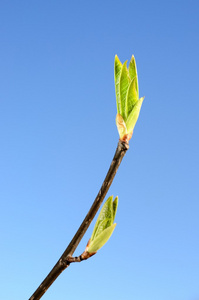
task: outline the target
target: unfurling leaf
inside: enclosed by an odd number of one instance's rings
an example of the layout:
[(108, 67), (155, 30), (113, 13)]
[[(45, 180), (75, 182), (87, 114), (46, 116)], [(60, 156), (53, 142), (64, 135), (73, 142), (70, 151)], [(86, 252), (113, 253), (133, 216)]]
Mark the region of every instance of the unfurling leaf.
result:
[(113, 206), (113, 222), (114, 220), (116, 215), (118, 204), (118, 197), (116, 197), (113, 202), (112, 204)]
[(93, 241), (91, 241), (87, 251), (90, 253), (96, 252), (108, 241), (112, 234), (115, 228), (116, 224), (116, 223), (110, 226), (102, 231)]
[(104, 204), (97, 219), (87, 250), (87, 252), (92, 253), (98, 251), (108, 240), (112, 234), (113, 231), (116, 225), (117, 224), (113, 224), (117, 209), (118, 202), (118, 198), (117, 196), (113, 202), (113, 196), (110, 196)]
[(126, 124), (128, 134), (129, 133), (133, 132), (133, 130), (137, 121), (137, 120), (139, 116), (140, 111), (144, 97), (143, 97), (139, 99), (134, 106), (128, 118)]
[(129, 87), (127, 95), (127, 99), (126, 104), (127, 108), (126, 109), (128, 117), (131, 112), (134, 106), (139, 99), (136, 87), (136, 79), (134, 78), (131, 82), (129, 86)]
[(120, 79), (120, 95), (121, 109), (121, 113), (120, 113), (125, 121), (126, 121), (127, 116), (126, 105), (127, 97), (127, 93), (129, 86), (131, 79), (130, 81), (129, 73), (127, 67), (127, 61), (123, 64)]
[(135, 57), (132, 55), (129, 65), (129, 74), (132, 81), (135, 77), (136, 87), (136, 88), (138, 96), (139, 98), (139, 94), (138, 81), (137, 69), (136, 66)]
[(122, 68), (122, 64), (119, 59), (117, 55), (116, 54), (115, 59), (114, 73), (115, 79), (115, 84), (116, 98), (117, 110), (120, 114), (121, 113), (121, 109), (120, 94), (120, 77)]
[(127, 61), (122, 64), (119, 59), (117, 55), (115, 57), (115, 87), (116, 95), (117, 111), (116, 122), (119, 134), (121, 140), (128, 142), (131, 137), (140, 112), (141, 106), (144, 98), (139, 98), (139, 92), (137, 71), (136, 64), (134, 56), (133, 55), (130, 61), (128, 69), (127, 66)]

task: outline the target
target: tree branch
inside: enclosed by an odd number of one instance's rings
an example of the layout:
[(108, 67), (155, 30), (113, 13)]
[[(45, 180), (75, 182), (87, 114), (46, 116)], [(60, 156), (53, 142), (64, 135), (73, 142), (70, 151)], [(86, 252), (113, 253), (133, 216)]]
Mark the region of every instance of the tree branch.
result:
[(58, 261), (50, 272), (34, 293), (28, 300), (39, 300), (56, 279), (62, 272), (65, 269), (71, 264), (67, 258), (71, 258), (73, 254), (92, 221), (96, 214), (108, 191), (117, 171), (120, 164), (125, 154), (129, 147), (128, 143), (124, 141), (119, 140), (116, 151), (114, 156), (107, 174), (99, 192), (91, 207), (89, 211), (76, 233), (68, 246)]

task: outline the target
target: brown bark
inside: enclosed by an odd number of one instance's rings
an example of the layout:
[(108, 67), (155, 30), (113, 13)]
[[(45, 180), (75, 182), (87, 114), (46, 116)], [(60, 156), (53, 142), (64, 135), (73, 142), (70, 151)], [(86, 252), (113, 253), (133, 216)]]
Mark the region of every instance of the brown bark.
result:
[(91, 207), (89, 211), (76, 233), (66, 249), (58, 261), (50, 272), (34, 293), (28, 300), (39, 300), (56, 279), (70, 264), (69, 260), (66, 259), (72, 256), (77, 247), (96, 214), (105, 197), (114, 178), (120, 164), (125, 154), (129, 147), (128, 143), (123, 141), (119, 140), (117, 148), (109, 169), (104, 181), (98, 194)]

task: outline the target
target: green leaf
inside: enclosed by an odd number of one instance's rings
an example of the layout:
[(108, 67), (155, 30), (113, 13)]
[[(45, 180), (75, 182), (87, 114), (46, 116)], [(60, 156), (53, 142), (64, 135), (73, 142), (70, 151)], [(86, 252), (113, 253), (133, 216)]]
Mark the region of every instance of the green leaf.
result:
[(120, 91), (120, 79), (122, 68), (122, 64), (119, 59), (117, 55), (115, 57), (114, 69), (115, 85), (116, 100), (117, 108), (117, 112), (120, 113), (121, 113), (121, 108)]
[(92, 240), (90, 241), (95, 240), (96, 237), (104, 230), (111, 225), (113, 224), (110, 223), (110, 219), (108, 218), (105, 219), (98, 223), (98, 227), (96, 228), (95, 235)]
[(137, 71), (135, 59), (133, 55), (132, 55), (129, 65), (129, 74), (132, 81), (135, 77), (135, 85), (138, 96), (139, 99), (139, 93), (138, 80)]
[(90, 253), (92, 253), (97, 251), (107, 242), (111, 235), (116, 225), (117, 224), (113, 224), (114, 219), (116, 214), (118, 203), (118, 197), (116, 197), (113, 202), (113, 196), (112, 196), (107, 199), (102, 208), (98, 217), (91, 237), (90, 242), (86, 251)]
[(118, 204), (118, 197), (116, 197), (112, 203), (113, 207), (113, 221), (114, 221), (117, 210)]
[(144, 97), (143, 97), (139, 99), (134, 106), (132, 111), (129, 116), (126, 122), (127, 132), (129, 133), (133, 132), (133, 128), (134, 129), (136, 123), (139, 116), (140, 111)]
[[(110, 196), (106, 201), (103, 206), (98, 217), (94, 227), (94, 229), (91, 237), (91, 241), (95, 239), (99, 233), (100, 234), (107, 226), (110, 226), (113, 222), (113, 209), (112, 211), (113, 205), (112, 207), (113, 196)], [(107, 224), (106, 222), (106, 227), (104, 227), (105, 223), (101, 223), (105, 220), (108, 220)]]
[(127, 67), (127, 61), (123, 64), (120, 79), (120, 94), (121, 110), (120, 114), (121, 114), (124, 120), (125, 122), (127, 118), (126, 103), (126, 99), (127, 93), (129, 86), (131, 80), (130, 79), (129, 73)]
[(92, 241), (91, 241), (89, 246), (88, 247), (87, 251), (90, 253), (96, 252), (108, 241), (112, 234), (115, 228), (116, 224), (117, 223), (113, 224), (104, 230)]
[(137, 71), (135, 59), (132, 54), (128, 69), (127, 66), (127, 60), (123, 65), (119, 60), (119, 59), (116, 55), (115, 60), (115, 86), (116, 92), (117, 110), (116, 123), (120, 138), (120, 140), (124, 141), (128, 143), (132, 136), (134, 127), (137, 121), (140, 111), (142, 103), (144, 98), (139, 98), (139, 92)]
[(138, 99), (138, 95), (136, 87), (136, 79), (134, 76), (134, 78), (131, 82), (129, 86), (129, 88), (127, 94), (127, 99), (126, 103), (127, 109), (126, 107), (127, 115), (128, 116), (129, 116), (134, 106), (137, 102), (139, 98)]

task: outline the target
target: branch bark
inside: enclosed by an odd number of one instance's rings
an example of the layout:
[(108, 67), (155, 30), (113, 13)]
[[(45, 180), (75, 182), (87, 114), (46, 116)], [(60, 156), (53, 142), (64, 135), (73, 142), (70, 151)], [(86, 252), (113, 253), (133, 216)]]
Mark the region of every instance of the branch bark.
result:
[(66, 259), (71, 256), (72, 256), (77, 247), (92, 221), (95, 216), (107, 193), (111, 185), (120, 164), (125, 154), (129, 147), (128, 143), (124, 141), (119, 140), (116, 151), (105, 179), (88, 213), (79, 228), (66, 249), (58, 261), (48, 275), (29, 299), (30, 300), (39, 300), (56, 279), (71, 263)]

